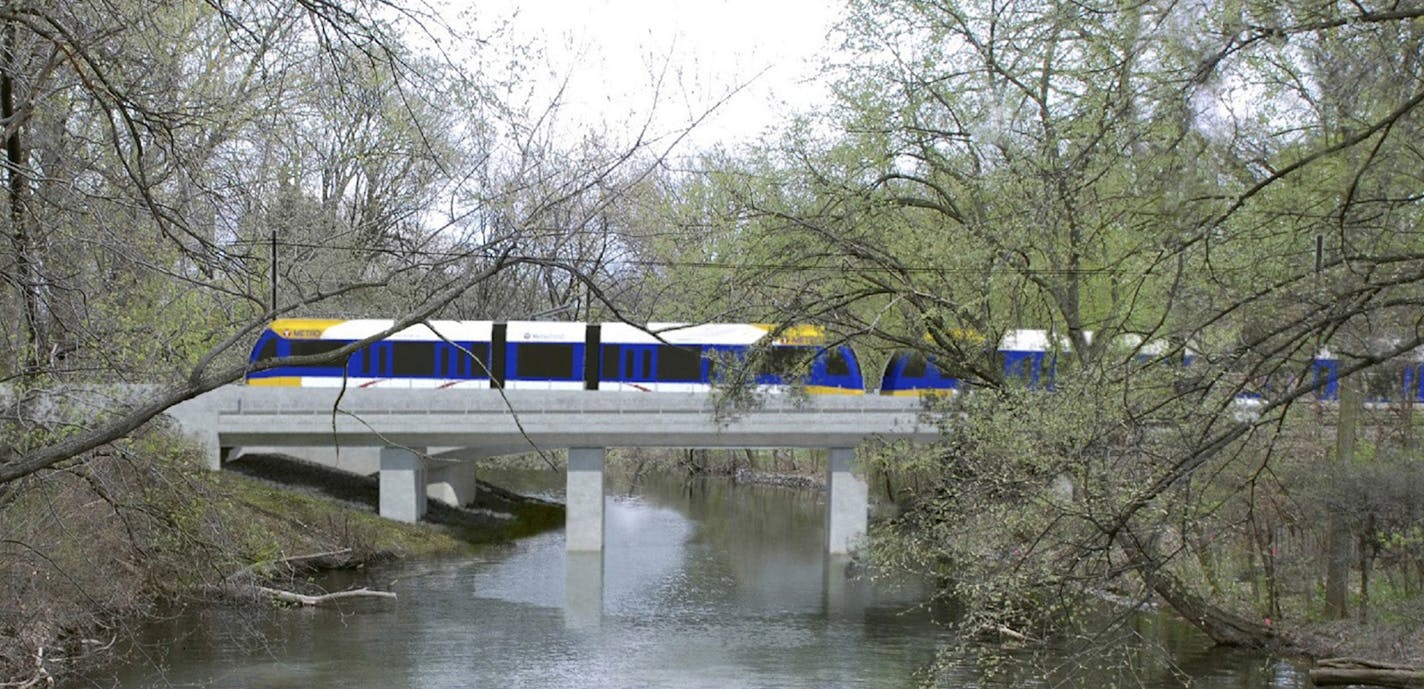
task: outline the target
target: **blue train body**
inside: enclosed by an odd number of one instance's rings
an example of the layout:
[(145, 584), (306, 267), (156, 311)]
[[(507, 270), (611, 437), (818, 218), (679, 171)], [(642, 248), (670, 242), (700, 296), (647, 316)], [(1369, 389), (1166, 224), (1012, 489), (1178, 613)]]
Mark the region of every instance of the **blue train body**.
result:
[[(441, 321), (409, 328), (355, 350), (341, 362), (318, 365), (285, 365), (253, 371), (245, 380), (252, 385), (452, 388), (521, 388), (703, 392), (725, 380), (723, 366), (733, 365), (738, 374), (751, 374), (746, 382), (769, 389), (798, 385), (818, 394), (863, 394), (863, 376), (855, 354), (848, 346), (828, 344), (821, 330), (806, 326), (782, 330), (753, 324), (652, 324), (644, 329), (621, 323), (596, 324), (536, 322)], [(259, 337), (249, 357), (253, 364), (281, 357), (323, 354), (390, 329), (391, 321), (284, 319), (273, 322)], [(993, 351), (1005, 381), (1016, 381), (1031, 389), (1052, 390), (1059, 363), (1058, 354), (1068, 351), (1067, 344), (1038, 329), (1009, 331)], [(934, 356), (908, 351), (894, 353), (880, 378), (881, 395), (959, 394), (968, 390), (966, 378)], [(1397, 400), (1424, 401), (1424, 361), (1409, 361), (1376, 378), (1369, 401)], [(1310, 373), (1317, 400), (1338, 400), (1340, 362), (1325, 350), (1313, 360)], [(1136, 342), (1137, 359), (1146, 365), (1161, 359), (1161, 344)], [(1273, 384), (1266, 382), (1237, 396), (1250, 405), (1271, 395)], [(1179, 362), (1190, 369), (1196, 356), (1188, 351)], [(749, 358), (761, 362), (755, 369), (747, 365)]]

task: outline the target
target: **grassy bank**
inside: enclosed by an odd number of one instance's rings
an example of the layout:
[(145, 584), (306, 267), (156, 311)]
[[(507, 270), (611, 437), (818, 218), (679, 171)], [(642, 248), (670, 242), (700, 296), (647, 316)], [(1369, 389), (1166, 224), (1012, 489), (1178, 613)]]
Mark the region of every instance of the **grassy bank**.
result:
[[(239, 581), (299, 588), (311, 567), (353, 566), (398, 557), (470, 552), (480, 543), (502, 541), (562, 524), (562, 506), (527, 500), (487, 486), (477, 509), (434, 508), (430, 523), (410, 525), (383, 520), (374, 513), (376, 486), (374, 479), (330, 475), (316, 468), (268, 460), (250, 465), (246, 474), (206, 471), (192, 450), (162, 434), (146, 433), (96, 451), (65, 466), (7, 486), (0, 496), (0, 684), (38, 686), (112, 647), (128, 625), (175, 605), (222, 601), (267, 602), (250, 596), (233, 595)], [(310, 560), (291, 560), (310, 554), (327, 554)], [(296, 478), (296, 488), (276, 482)]]

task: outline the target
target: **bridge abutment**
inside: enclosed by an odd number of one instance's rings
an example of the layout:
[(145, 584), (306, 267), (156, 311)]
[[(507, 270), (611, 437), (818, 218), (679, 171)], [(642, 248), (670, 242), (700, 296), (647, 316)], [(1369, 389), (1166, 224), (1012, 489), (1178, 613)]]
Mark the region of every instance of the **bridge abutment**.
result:
[(379, 512), (382, 517), (409, 523), (417, 522), (425, 515), (427, 508), (426, 462), (420, 451), (403, 447), (383, 447), (380, 451), (379, 494)]
[(827, 505), (826, 516), (827, 552), (834, 555), (848, 554), (865, 537), (868, 521), (868, 486), (864, 479), (856, 476), (852, 471), (856, 452), (855, 448), (841, 447), (829, 449), (827, 464)]
[(566, 489), (566, 550), (572, 552), (601, 551), (603, 547), (604, 513), (603, 475), (605, 448), (574, 447), (568, 450)]

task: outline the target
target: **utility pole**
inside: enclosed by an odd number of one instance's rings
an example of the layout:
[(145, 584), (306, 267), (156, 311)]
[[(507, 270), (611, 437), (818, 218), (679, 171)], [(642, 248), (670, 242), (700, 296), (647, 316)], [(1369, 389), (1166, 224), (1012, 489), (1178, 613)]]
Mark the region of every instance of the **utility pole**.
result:
[(272, 230), (270, 234), (270, 308), (274, 315), (274, 318), (278, 307), (278, 293), (277, 282), (278, 278), (277, 263), (277, 230)]

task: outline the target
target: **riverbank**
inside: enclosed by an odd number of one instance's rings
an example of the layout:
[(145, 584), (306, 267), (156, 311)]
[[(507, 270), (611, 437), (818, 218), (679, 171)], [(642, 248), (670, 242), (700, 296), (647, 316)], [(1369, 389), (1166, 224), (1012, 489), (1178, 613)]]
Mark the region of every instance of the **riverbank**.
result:
[(131, 626), (173, 606), (270, 603), (253, 585), (312, 594), (305, 583), (314, 568), (357, 567), (394, 558), (468, 552), (479, 544), (506, 540), (562, 525), (563, 507), (482, 485), (480, 502), (468, 510), (436, 505), (427, 523), (409, 525), (384, 520), (375, 514), (376, 481), (367, 477), (351, 476), (274, 457), (249, 458), (232, 466), (239, 471), (207, 472), (190, 449), (162, 434), (145, 433), (99, 449), (67, 466), (7, 486), (0, 498), (0, 686), (43, 686), (77, 667), (111, 657)]

